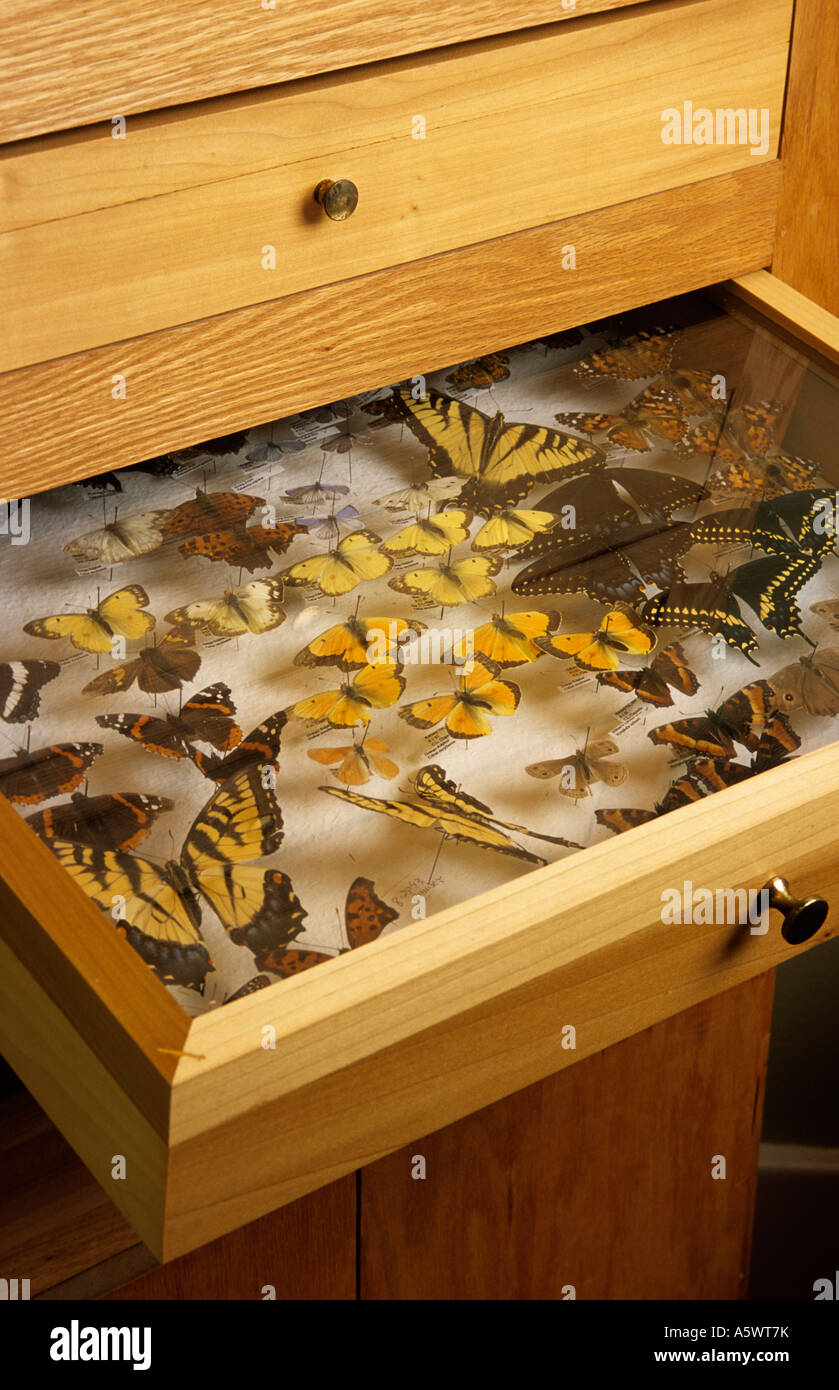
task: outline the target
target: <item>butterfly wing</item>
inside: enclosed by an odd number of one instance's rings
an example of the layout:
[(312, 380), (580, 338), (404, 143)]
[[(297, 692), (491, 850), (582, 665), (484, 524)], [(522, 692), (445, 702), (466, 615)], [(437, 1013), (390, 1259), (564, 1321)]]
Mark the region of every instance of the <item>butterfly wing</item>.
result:
[(102, 850), (67, 841), (50, 841), (50, 847), (64, 869), (102, 911), (110, 916), (118, 909), (117, 929), (164, 983), (196, 987), (202, 983), (212, 963), (199, 931), (200, 913), (176, 865), (167, 865), (163, 871), (150, 861), (117, 851)]
[(37, 718), (40, 708), (40, 693), (43, 687), (59, 675), (62, 667), (57, 662), (33, 659), (0, 663), (0, 716), (6, 723), (27, 723)]
[(98, 561), (108, 567), (152, 552), (159, 548), (164, 538), (161, 526), (167, 516), (166, 510), (153, 510), (119, 519), (102, 528), (85, 534), (64, 545), (64, 551), (78, 561)]
[(372, 881), (358, 876), (349, 887), (345, 905), (345, 925), (347, 937), (350, 947), (354, 949), (378, 938), (386, 926), (396, 919), (399, 915), (398, 911), (385, 903), (376, 893)]
[(454, 810), (446, 810), (442, 806), (426, 805), (369, 797), (357, 792), (333, 787), (320, 787), (322, 791), (359, 807), (386, 815), (416, 828), (428, 828), (460, 842), (509, 854), (535, 864), (544, 864), (544, 860), (524, 849), (492, 825), (480, 822)]
[(27, 821), (44, 840), (65, 840), (99, 849), (120, 850), (124, 851), (136, 848), (149, 833), (157, 817), (173, 808), (174, 803), (167, 798), (128, 792), (89, 797), (76, 794), (70, 802), (50, 807), (27, 817)]
[(472, 635), (472, 645), (475, 653), (485, 657), (501, 669), (537, 660), (544, 654), (542, 648), (536, 645), (537, 639), (545, 638), (560, 623), (560, 616), (557, 612), (522, 611), (501, 615), (495, 615), (492, 621), (476, 629)]
[(203, 774), (213, 780), (224, 781), (235, 772), (252, 767), (256, 769), (264, 782), (270, 785), (274, 783), (279, 770), (278, 761), (282, 732), (287, 722), (287, 713), (283, 710), (274, 713), (239, 741), (233, 750), (223, 759), (209, 758), (198, 750), (190, 747), (190, 755)]
[(58, 795), (72, 792), (80, 785), (93, 761), (103, 750), (102, 743), (67, 743), (52, 745), (0, 761), (0, 791), (11, 803), (33, 805)]
[(389, 581), (390, 587), (397, 591), (428, 599), (434, 603), (443, 606), (454, 606), (467, 602), (475, 602), (492, 595), (496, 592), (496, 586), (491, 577), (501, 570), (501, 561), (495, 557), (475, 555), (443, 566), (411, 570)]
[(820, 569), (820, 557), (805, 554), (794, 556), (770, 556), (746, 563), (736, 570), (731, 583), (731, 593), (746, 603), (758, 616), (763, 625), (784, 639), (801, 633), (801, 615), (796, 596), (804, 586)]
[(140, 585), (133, 584), (124, 587), (108, 596), (99, 604), (98, 613), (111, 632), (132, 639), (142, 637), (155, 626), (155, 618), (150, 614), (142, 611), (148, 606), (149, 600), (147, 593)]

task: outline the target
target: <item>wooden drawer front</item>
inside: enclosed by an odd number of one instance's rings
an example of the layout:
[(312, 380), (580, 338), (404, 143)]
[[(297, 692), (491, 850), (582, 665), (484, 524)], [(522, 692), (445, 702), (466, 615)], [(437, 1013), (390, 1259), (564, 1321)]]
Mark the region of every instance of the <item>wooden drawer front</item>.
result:
[[(690, 4), (653, 5), (369, 68), (354, 74), (306, 80), (284, 88), (129, 121), (125, 139), (113, 139), (111, 125), (10, 147), (5, 157), (6, 195), (0, 249), (6, 343), (0, 369), (7, 370), (264, 301), (686, 184), (769, 161), (777, 153), (792, 0), (699, 0)], [(765, 145), (664, 143), (662, 112), (693, 108), (767, 111), (769, 136)], [(313, 190), (322, 178), (350, 177), (360, 189), (359, 207), (347, 223), (330, 223), (313, 202)]]

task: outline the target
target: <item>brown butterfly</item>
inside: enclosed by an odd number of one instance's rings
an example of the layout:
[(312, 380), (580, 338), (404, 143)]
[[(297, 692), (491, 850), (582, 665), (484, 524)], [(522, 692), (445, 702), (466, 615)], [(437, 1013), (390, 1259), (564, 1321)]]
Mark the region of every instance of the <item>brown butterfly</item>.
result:
[(179, 546), (180, 551), (185, 557), (200, 556), (214, 562), (219, 561), (253, 572), (271, 567), (273, 560), (269, 550), (280, 556), (285, 553), (295, 536), (307, 533), (307, 528), (292, 522), (267, 527), (262, 524), (250, 527), (240, 525), (226, 529), (209, 531), (190, 538)]
[(591, 435), (603, 435), (617, 447), (636, 452), (647, 452), (654, 446), (651, 441), (661, 439), (675, 443), (684, 437), (688, 429), (688, 418), (678, 394), (662, 384), (654, 384), (646, 388), (619, 412), (614, 414), (575, 412), (560, 412), (554, 416), (558, 423)]
[(212, 781), (223, 782), (233, 774), (251, 766), (259, 767), (264, 786), (274, 786), (279, 770), (278, 759), (282, 733), (288, 717), (284, 709), (273, 713), (259, 725), (241, 738), (224, 758), (219, 759), (204, 753), (189, 743), (188, 748), (189, 756), (201, 772)]
[(717, 394), (723, 384), (721, 378), (709, 372), (687, 369), (675, 369), (671, 368), (666, 377), (666, 383), (679, 397), (685, 414), (695, 416), (714, 412), (721, 413), (724, 409), (726, 400)]
[(839, 599), (831, 599), (818, 602), (811, 605), (810, 611), (828, 623), (831, 628), (835, 631), (839, 631)]
[(510, 374), (508, 367), (509, 355), (505, 353), (493, 353), (458, 366), (445, 380), (459, 389), (488, 389), (496, 382), (509, 378)]
[(768, 679), (778, 705), (783, 710), (793, 710), (803, 708), (810, 714), (818, 716), (831, 716), (839, 714), (839, 648), (819, 648), (811, 655), (781, 669)]
[(82, 693), (101, 695), (128, 689), (136, 681), (139, 689), (147, 693), (162, 693), (177, 689), (194, 678), (201, 664), (201, 658), (193, 648), (194, 636), (192, 632), (175, 628), (164, 636), (158, 645), (143, 649), (128, 663), (103, 672), (83, 687)]
[(81, 784), (91, 763), (103, 750), (102, 743), (67, 743), (47, 746), (32, 751), (21, 749), (12, 757), (0, 761), (0, 793), (14, 804), (35, 804), (58, 795), (72, 792)]
[(679, 807), (703, 799), (704, 793), (691, 775), (682, 777), (673, 782), (660, 802), (655, 804), (652, 810), (637, 808), (602, 808), (595, 811), (596, 820), (614, 833), (622, 833), (639, 825), (647, 823)]
[(719, 464), (735, 464), (743, 462), (749, 455), (766, 455), (774, 448), (777, 422), (786, 407), (780, 402), (765, 401), (755, 405), (732, 406), (722, 423), (715, 420), (704, 421), (692, 428), (679, 446), (679, 451), (689, 455), (710, 454)]
[[(348, 949), (353, 949), (377, 939), (386, 926), (397, 918), (399, 913), (384, 902), (376, 893), (372, 881), (358, 876), (349, 887), (345, 904), (344, 920)], [(281, 947), (256, 953), (257, 968), (267, 970), (284, 978), (297, 974), (333, 958), (330, 954), (301, 948)]]
[(141, 744), (144, 750), (180, 760), (191, 756), (191, 744), (195, 741), (205, 742), (222, 751), (233, 750), (242, 739), (242, 732), (232, 719), (235, 712), (229, 687), (219, 682), (194, 695), (183, 707), (179, 715), (149, 715), (137, 713), (100, 714), (96, 720), (100, 727), (113, 730)]
[(215, 531), (223, 531), (243, 522), (252, 514), (256, 507), (265, 505), (265, 499), (232, 492), (207, 493), (198, 487), (195, 498), (173, 509), (161, 526), (162, 532), (167, 535), (196, 536)]
[(676, 340), (675, 334), (660, 331), (653, 332), (643, 331), (624, 339), (613, 346), (597, 349), (576, 363), (573, 369), (573, 375), (582, 381), (597, 380), (605, 376), (620, 380), (634, 380), (658, 375), (669, 368)]
[(148, 835), (157, 817), (173, 808), (171, 799), (130, 792), (107, 794), (91, 797), (76, 791), (69, 802), (60, 804), (28, 816), (27, 821), (43, 839), (69, 841), (107, 850), (127, 850), (136, 848)]
[(621, 785), (627, 777), (627, 770), (624, 765), (606, 760), (620, 751), (616, 740), (604, 735), (586, 743), (583, 749), (565, 758), (540, 761), (526, 766), (525, 770), (530, 776), (541, 779), (560, 777), (558, 789), (561, 795), (575, 799), (591, 795), (591, 784), (600, 781), (612, 788)]
[(673, 705), (670, 686), (687, 696), (695, 694), (700, 686), (697, 677), (686, 664), (682, 648), (677, 642), (657, 653), (650, 666), (637, 670), (618, 670), (599, 673), (597, 677), (598, 684), (633, 693), (642, 701), (661, 707)]
[(310, 759), (328, 767), (337, 780), (347, 785), (362, 785), (368, 782), (374, 774), (390, 780), (399, 774), (399, 766), (387, 757), (388, 745), (378, 738), (368, 737), (363, 742), (333, 747), (324, 747), (306, 750)]
[(765, 499), (776, 499), (791, 491), (804, 491), (810, 488), (819, 471), (819, 465), (813, 461), (779, 452), (770, 458), (732, 460), (709, 476), (708, 483), (709, 494), (716, 500), (725, 500), (744, 495)]
[(735, 692), (717, 710), (709, 710), (703, 715), (661, 725), (649, 731), (647, 737), (655, 744), (667, 744), (689, 757), (700, 755), (728, 759), (734, 756), (736, 742), (753, 752), (766, 732), (789, 749), (800, 746), (800, 741), (789, 725), (785, 717), (777, 712), (777, 702), (770, 684), (764, 680), (758, 680)]

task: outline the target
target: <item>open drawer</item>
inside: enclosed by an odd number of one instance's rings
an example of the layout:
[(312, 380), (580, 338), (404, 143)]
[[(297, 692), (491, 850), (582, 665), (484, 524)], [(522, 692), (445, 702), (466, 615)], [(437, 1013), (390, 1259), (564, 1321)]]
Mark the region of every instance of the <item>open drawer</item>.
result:
[[(623, 324), (600, 323), (450, 370), (397, 392), (379, 391), (101, 481), (98, 493), (70, 486), (32, 499), (32, 543), (5, 549), (8, 580), (26, 597), (24, 640), (15, 617), (4, 638), (4, 659), (65, 658), (44, 687), (31, 741), (67, 763), (52, 785), (22, 756), (20, 771), (4, 765), (0, 811), (0, 1049), (158, 1258), (178, 1255), (679, 1011), (760, 973), (834, 932), (834, 913), (738, 922), (730, 893), (786, 877), (794, 895), (834, 902), (839, 891), (839, 749), (831, 739), (839, 686), (831, 660), (834, 469), (826, 444), (836, 409), (837, 323), (759, 274), (738, 290), (724, 315), (707, 298), (661, 305)], [(526, 608), (546, 618), (497, 672), (484, 647), (511, 634), (482, 633), (490, 690), (459, 700), (454, 670), (422, 670), (423, 659), (337, 664), (324, 632), (353, 618), (360, 590), (364, 606), (450, 636)], [(180, 608), (162, 686), (137, 642), (107, 647), (97, 674), (89, 618), (67, 618), (130, 584), (131, 618)], [(234, 639), (205, 603), (221, 590), (282, 575), (284, 620)], [(77, 834), (66, 821), (84, 813), (56, 793), (79, 787), (87, 769), (90, 795), (137, 790), (175, 803), (137, 852), (149, 805), (111, 807)], [(538, 508), (580, 478), (596, 482), (596, 504), (574, 492), (577, 536), (604, 542), (573, 562)], [(485, 437), (497, 408), (517, 425), (512, 478), (464, 438)], [(575, 640), (628, 598), (634, 637), (619, 647)], [(19, 668), (3, 704), (12, 735), (38, 708)], [(259, 736), (236, 740), (223, 693), (187, 708), (188, 694), (223, 682), (234, 688), (241, 725)], [(450, 548), (481, 587), (456, 604), (442, 574)], [(182, 936), (165, 950), (146, 908), (163, 893)], [(187, 521), (206, 506), (196, 482), (238, 513), (226, 528)], [(265, 534), (240, 527), (267, 497), (279, 531), (244, 574)], [(376, 517), (378, 528), (355, 572), (337, 545)], [(639, 563), (627, 526), (662, 544), (652, 570)], [(258, 853), (277, 796), (286, 835)], [(326, 757), (333, 745), (350, 745), (373, 712), (371, 744)], [(675, 591), (707, 579), (694, 612)], [(585, 577), (605, 556), (611, 576), (598, 590)], [(763, 681), (745, 715), (730, 699)], [(658, 815), (671, 782), (686, 804)], [(606, 723), (619, 749), (589, 747)], [(687, 720), (692, 727), (651, 741), (648, 732)], [(724, 568), (741, 577), (734, 588), (708, 576)], [(256, 859), (256, 878), (237, 879), (236, 865)], [(817, 656), (798, 634), (798, 601)], [(173, 859), (190, 881), (163, 882)], [(744, 294), (783, 326), (744, 309)], [(275, 618), (281, 595), (258, 590)], [(636, 561), (614, 559), (617, 534)], [(527, 778), (531, 763), (559, 779)], [(655, 590), (674, 601), (657, 614)], [(104, 756), (76, 746), (94, 737)], [(762, 559), (731, 552), (746, 542)], [(673, 900), (692, 907), (674, 922)]]

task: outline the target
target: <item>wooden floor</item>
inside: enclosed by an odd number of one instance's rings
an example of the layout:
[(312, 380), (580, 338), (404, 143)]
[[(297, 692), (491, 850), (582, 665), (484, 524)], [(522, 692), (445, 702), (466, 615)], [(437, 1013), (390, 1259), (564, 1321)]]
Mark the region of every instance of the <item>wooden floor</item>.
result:
[[(463, 1120), (164, 1267), (159, 1267), (29, 1096), (16, 1090), (0, 1097), (0, 1276), (30, 1278), (32, 1297), (363, 1300), (446, 1299), (737, 1299), (745, 1292), (773, 983), (771, 972), (716, 997)], [(721, 1155), (726, 1163), (724, 1179), (711, 1174)]]

